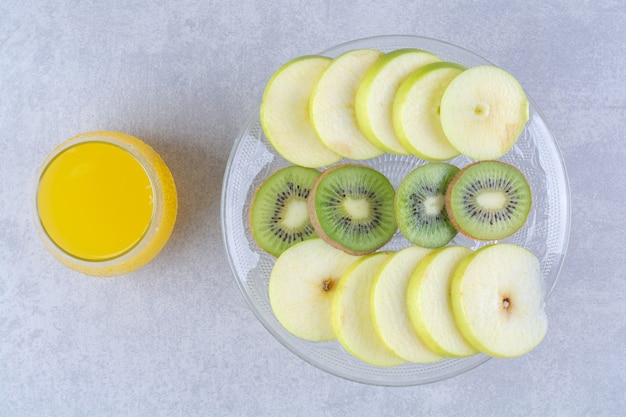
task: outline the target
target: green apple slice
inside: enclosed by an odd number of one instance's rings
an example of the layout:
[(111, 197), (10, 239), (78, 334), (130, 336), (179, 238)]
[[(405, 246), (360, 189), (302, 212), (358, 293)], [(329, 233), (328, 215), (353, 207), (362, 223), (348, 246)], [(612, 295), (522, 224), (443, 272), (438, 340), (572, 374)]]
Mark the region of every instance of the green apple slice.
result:
[(406, 293), (409, 280), (417, 264), (432, 250), (416, 246), (409, 246), (391, 255), (380, 268), (372, 286), (371, 307), (375, 329), (382, 340), (396, 355), (410, 362), (423, 363), (430, 363), (443, 359), (443, 357), (435, 353), (426, 346), (417, 335), (410, 320), (406, 300)]
[(347, 52), (335, 58), (322, 75), (312, 92), (310, 100), (310, 116), (312, 125), (321, 141), (330, 149), (344, 157), (356, 160), (370, 159), (385, 153), (373, 145), (364, 135), (359, 128), (355, 114), (355, 101), (357, 89), (365, 73), (369, 68), (383, 53), (373, 49), (359, 49)]
[(539, 261), (533, 253), (516, 245), (503, 243), (487, 246), (478, 250), (460, 263), (453, 277), (451, 289), (451, 299), (455, 318), (460, 330), (467, 340), (479, 350), (491, 356), (508, 358), (520, 356), (534, 349), (546, 335), (548, 322), (545, 310), (543, 279)]
[(452, 80), (444, 92), (441, 101), (441, 124), (444, 132), (450, 143), (462, 154), (477, 160), (498, 159), (509, 151), (520, 135), (529, 117), (529, 103), (520, 84), (511, 74), (497, 67), (484, 65), (471, 68), (464, 71)]
[(388, 257), (390, 253), (378, 252), (363, 257), (350, 266), (339, 282), (332, 304), (332, 324), (337, 338), (346, 351), (357, 358), (369, 364), (380, 366), (395, 366), (406, 362), (386, 347), (376, 332), (372, 318), (371, 308), (369, 303), (373, 281), (378, 270)]
[(356, 94), (355, 110), (358, 123), (365, 136), (376, 146), (390, 153), (408, 155), (409, 153), (399, 141), (394, 131), (392, 117), (392, 109), (395, 93), (402, 82), (407, 76), (420, 67), (427, 64), (440, 61), (438, 57), (426, 51), (410, 48), (404, 48), (387, 53), (377, 60), (368, 70), (362, 80)]
[(332, 60), (326, 57), (318, 56), (304, 56), (292, 60), (283, 65), (272, 75), (265, 88), (260, 109), (260, 119), (263, 130), (268, 140), (278, 153), (293, 164), (314, 168), (318, 168), (332, 164), (340, 160), (341, 156), (332, 151), (322, 143), (312, 127), (309, 116), (309, 103), (311, 92), (324, 71), (330, 64)]
[(296, 244), (283, 252), (277, 259), (272, 269), (269, 280), (269, 295), (270, 305), (277, 319), (287, 331), (298, 337), (312, 341), (324, 341), (336, 339), (331, 320), (332, 300), (341, 277), (346, 270), (357, 258), (329, 245), (319, 238), (314, 238)]
[(453, 314), (450, 297), (450, 285), (455, 268), (462, 259), (473, 252), (468, 248), (461, 246), (448, 246), (433, 251), (418, 264), (409, 282), (407, 290), (407, 305), (410, 318), (419, 337), (431, 350), (442, 356), (449, 357), (464, 357), (479, 353), (476, 349), (466, 341), (457, 327)]
[(406, 78), (399, 87), (395, 96), (392, 109), (393, 127), (398, 139), (407, 151), (423, 159), (434, 161), (441, 161), (450, 159), (459, 155), (459, 151), (450, 144), (441, 127), (440, 114), (440, 106), (443, 93), (450, 82), (465, 69), (462, 65), (450, 62), (437, 62), (421, 67)]

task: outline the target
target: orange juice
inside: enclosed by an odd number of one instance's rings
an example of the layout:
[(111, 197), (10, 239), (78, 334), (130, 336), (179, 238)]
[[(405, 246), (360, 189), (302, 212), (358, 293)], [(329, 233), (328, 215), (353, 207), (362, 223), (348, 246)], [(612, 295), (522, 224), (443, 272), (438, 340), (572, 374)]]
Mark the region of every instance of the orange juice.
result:
[(164, 245), (172, 231), (177, 209), (176, 192), (171, 174), (162, 159), (148, 146), (138, 139), (120, 133), (101, 131), (78, 136), (66, 142), (51, 154), (40, 170), (36, 199), (38, 225), (46, 246), (56, 258), (72, 268), (87, 274), (109, 276), (129, 272), (148, 262)]
[(73, 256), (87, 260), (101, 260), (113, 258), (126, 252), (137, 244), (146, 231), (151, 221), (153, 208), (153, 192), (149, 177), (140, 163), (129, 152), (114, 144), (103, 142), (85, 142), (66, 149), (52, 160), (41, 177), (37, 198), (38, 211), (44, 228), (52, 240), (61, 248)]

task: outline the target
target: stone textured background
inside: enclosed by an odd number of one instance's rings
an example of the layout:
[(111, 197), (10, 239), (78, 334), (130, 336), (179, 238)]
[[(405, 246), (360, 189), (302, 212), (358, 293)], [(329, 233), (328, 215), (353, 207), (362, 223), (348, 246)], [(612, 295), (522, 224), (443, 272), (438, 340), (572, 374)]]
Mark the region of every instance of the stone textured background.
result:
[[(626, 280), (625, 229), (626, 177), (624, 173), (626, 118), (626, 3), (622, 1), (457, 1), (419, 2), (390, 0), (366, 1), (243, 1), (189, 0), (173, 1), (5, 0), (0, 3), (0, 416), (409, 416), (426, 415), (449, 416), (618, 416), (626, 411)], [(493, 360), (461, 376), (424, 386), (392, 388), (366, 386), (331, 376), (301, 361), (272, 338), (250, 312), (231, 275), (222, 242), (219, 215), (221, 185), (227, 158), (238, 130), (259, 101), (266, 81), (278, 66), (294, 56), (318, 52), (343, 41), (380, 34), (411, 34), (441, 39), (474, 51), (514, 74), (537, 104), (561, 146), (570, 179), (572, 202), (571, 240), (562, 275), (547, 304), (551, 330), (541, 345), (529, 355), (513, 360)], [(56, 144), (79, 133), (99, 129), (119, 130), (147, 140), (167, 161), (177, 182), (180, 197), (179, 220), (167, 247), (151, 264), (133, 274), (108, 280), (83, 277), (61, 266), (46, 253), (32, 227), (31, 200), (35, 170)]]

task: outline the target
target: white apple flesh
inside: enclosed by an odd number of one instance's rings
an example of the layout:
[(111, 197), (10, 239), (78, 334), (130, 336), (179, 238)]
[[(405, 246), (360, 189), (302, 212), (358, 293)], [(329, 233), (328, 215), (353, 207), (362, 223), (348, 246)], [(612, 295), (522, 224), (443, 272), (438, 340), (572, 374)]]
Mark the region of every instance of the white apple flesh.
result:
[(375, 62), (367, 71), (357, 91), (355, 106), (357, 120), (361, 129), (369, 140), (376, 146), (390, 153), (408, 155), (409, 153), (399, 141), (394, 131), (392, 117), (392, 111), (394, 96), (399, 86), (409, 74), (424, 65), (441, 60), (438, 57), (428, 52), (417, 49), (408, 48), (395, 50), (384, 55)]
[(277, 152), (287, 160), (297, 165), (314, 168), (318, 168), (332, 164), (340, 160), (342, 155), (337, 154), (324, 145), (316, 134), (310, 121), (309, 112), (309, 103), (312, 90), (324, 71), (332, 63), (330, 58), (319, 56), (303, 56), (290, 61), (279, 68), (272, 76), (266, 85), (260, 109), (260, 119), (263, 130), (268, 140)]
[(370, 301), (372, 284), (378, 270), (389, 256), (387, 252), (378, 252), (373, 254), (363, 256), (348, 269), (341, 279), (332, 303), (332, 323), (337, 338), (346, 351), (355, 357), (369, 364), (380, 366), (394, 366), (402, 364), (406, 361), (397, 356), (385, 345), (376, 332), (372, 317)]
[(548, 322), (545, 310), (543, 280), (539, 261), (533, 253), (517, 245), (502, 243), (484, 247), (462, 261), (459, 265), (453, 277), (451, 289), (451, 299), (455, 318), (460, 330), (466, 339), (479, 350), (491, 356), (507, 358), (520, 356), (529, 352), (541, 342), (546, 334)]
[(394, 130), (401, 144), (411, 153), (423, 159), (431, 161), (439, 161), (448, 160), (457, 156), (460, 152), (450, 144), (441, 127), (440, 114), (441, 98), (450, 81), (463, 71), (464, 67), (452, 62), (436, 62), (419, 68), (405, 79), (400, 86), (394, 98), (392, 114)]
[(275, 316), (285, 329), (294, 335), (307, 340), (316, 341), (326, 341), (335, 339), (335, 335), (331, 321), (332, 300), (342, 275), (346, 270), (357, 258), (329, 245), (319, 238), (314, 238), (299, 243), (284, 251), (277, 259), (270, 274), (269, 283), (269, 298), (271, 307)]
[(444, 92), (441, 101), (440, 117), (443, 130), (450, 143), (462, 154), (472, 159), (481, 160), (498, 159), (507, 153), (518, 139), (529, 117), (529, 103), (520, 84), (511, 74), (497, 67), (484, 65), (467, 69), (452, 80)]
[(312, 92), (310, 100), (310, 114), (311, 122), (319, 138), (328, 148), (344, 157), (356, 160), (371, 159), (385, 152), (374, 146), (364, 135), (361, 131), (356, 120), (355, 109), (356, 92), (365, 73), (370, 67), (384, 53), (371, 49), (360, 49), (347, 52), (335, 58), (322, 75)]
[(477, 349), (467, 342), (457, 327), (453, 314), (450, 297), (450, 286), (454, 270), (458, 263), (472, 252), (469, 248), (461, 246), (448, 246), (435, 250), (424, 258), (417, 266), (412, 276), (407, 289), (407, 304), (411, 320), (420, 339), (432, 350), (442, 356), (449, 357), (465, 357), (478, 353)]
[(430, 350), (419, 338), (410, 320), (406, 302), (406, 293), (409, 280), (417, 265), (431, 250), (416, 246), (409, 246), (391, 255), (379, 270), (372, 287), (371, 304), (375, 329), (382, 340), (395, 354), (408, 361), (419, 363), (431, 363), (444, 358)]

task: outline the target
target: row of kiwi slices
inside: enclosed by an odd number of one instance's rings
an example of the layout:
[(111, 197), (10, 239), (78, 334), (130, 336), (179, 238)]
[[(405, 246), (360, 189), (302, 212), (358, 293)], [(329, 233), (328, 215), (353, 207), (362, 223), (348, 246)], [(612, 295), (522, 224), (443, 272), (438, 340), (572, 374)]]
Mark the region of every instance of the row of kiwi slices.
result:
[(292, 165), (278, 170), (271, 175), (256, 189), (249, 209), (249, 225), (253, 238), (264, 251), (277, 257), (285, 250), (296, 243), (314, 237), (320, 237), (331, 245), (353, 255), (360, 255), (372, 252), (386, 244), (398, 230), (412, 243), (427, 248), (434, 248), (446, 245), (460, 232), (468, 237), (479, 240), (498, 240), (510, 236), (523, 226), (531, 209), (531, 191), (525, 176), (515, 167), (500, 161), (491, 160), (472, 163), (462, 169), (446, 162), (436, 162), (418, 166), (403, 179), (396, 191), (388, 179), (380, 172), (370, 167), (354, 164), (336, 165), (321, 172), (315, 169)]

